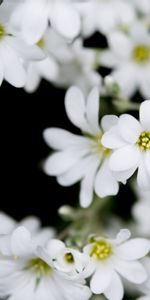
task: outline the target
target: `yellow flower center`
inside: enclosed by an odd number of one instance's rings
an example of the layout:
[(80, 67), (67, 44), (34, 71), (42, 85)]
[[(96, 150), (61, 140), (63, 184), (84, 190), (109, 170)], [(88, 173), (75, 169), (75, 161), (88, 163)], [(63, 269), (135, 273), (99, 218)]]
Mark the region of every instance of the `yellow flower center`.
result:
[(136, 144), (140, 147), (141, 150), (144, 151), (150, 150), (150, 131), (145, 131), (140, 134), (142, 135), (140, 135), (138, 140)]
[(42, 50), (45, 46), (45, 41), (43, 37), (42, 39), (41, 39), (37, 42), (37, 46), (41, 48)]
[(136, 62), (140, 63), (144, 63), (148, 61), (149, 59), (150, 61), (150, 47), (144, 45), (140, 45), (136, 47), (133, 52), (133, 57)]
[(94, 243), (94, 244), (91, 251), (90, 256), (96, 258), (98, 260), (104, 260), (108, 258), (108, 257), (112, 255), (112, 248), (110, 244), (104, 240), (99, 240), (95, 242)]
[(40, 258), (33, 258), (35, 259), (31, 259), (27, 264), (25, 269), (27, 270), (29, 269), (34, 273), (36, 274), (39, 279), (43, 276), (47, 276), (48, 275), (52, 272), (52, 268), (44, 261)]
[(65, 254), (64, 258), (67, 263), (72, 264), (74, 263), (74, 255), (73, 257), (72, 253), (69, 252)]
[(5, 33), (5, 29), (3, 25), (1, 23), (0, 26), (0, 40), (4, 37)]

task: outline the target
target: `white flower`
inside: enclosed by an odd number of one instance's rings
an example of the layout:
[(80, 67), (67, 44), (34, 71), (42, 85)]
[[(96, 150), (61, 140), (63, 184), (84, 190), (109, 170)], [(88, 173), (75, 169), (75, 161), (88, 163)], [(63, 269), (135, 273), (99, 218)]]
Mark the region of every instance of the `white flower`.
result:
[(21, 29), (21, 34), (25, 40), (29, 43), (35, 43), (39, 41), (47, 28), (49, 20), (53, 29), (66, 38), (71, 39), (78, 35), (80, 31), (80, 17), (78, 12), (74, 5), (76, 1), (70, 0), (36, 0), (38, 1), (32, 0), (23, 0), (17, 7), (13, 13), (12, 22), (16, 29)]
[(76, 85), (82, 88), (83, 92), (87, 94), (92, 87), (100, 84), (101, 80), (100, 76), (95, 70), (96, 57), (97, 55), (95, 50), (89, 49), (83, 47), (81, 39), (77, 39), (74, 43), (68, 43), (60, 36), (50, 29), (48, 29), (44, 36), (38, 43), (38, 44), (46, 55), (46, 59), (39, 62), (29, 62), (27, 68), (27, 81), (24, 89), (28, 92), (34, 92), (38, 86), (42, 78), (46, 79), (55, 85), (60, 87), (67, 87), (72, 85)]
[(146, 255), (149, 251), (150, 247), (150, 243), (148, 240), (139, 238), (128, 240), (130, 236), (130, 232), (126, 229), (119, 232), (115, 240), (99, 237), (95, 238), (84, 248), (84, 252), (89, 254), (91, 258), (91, 263), (94, 269), (94, 273), (91, 279), (90, 286), (93, 293), (98, 294), (103, 293), (107, 299), (112, 300), (121, 300), (124, 294), (124, 290), (122, 282), (120, 275), (122, 276), (132, 283), (139, 284), (145, 281), (147, 277), (146, 271), (142, 265), (138, 260)]
[(44, 139), (50, 147), (57, 151), (57, 152), (53, 154), (45, 161), (44, 170), (48, 175), (57, 176), (58, 183), (64, 186), (69, 186), (81, 180), (80, 200), (81, 206), (85, 207), (89, 206), (93, 198), (93, 189), (99, 197), (103, 197), (117, 194), (119, 186), (108, 167), (109, 154), (110, 154), (109, 150), (101, 145), (102, 132), (111, 126), (116, 120), (116, 116), (107, 122), (101, 122), (102, 129), (99, 127), (99, 92), (98, 88), (94, 88), (86, 99), (79, 88), (73, 87), (67, 91), (65, 102), (65, 106), (67, 114), (71, 122), (81, 130), (84, 136), (76, 135), (62, 129), (52, 128), (46, 129), (44, 132)]
[(135, 12), (131, 4), (125, 0), (111, 0), (107, 1), (99, 0), (92, 0), (82, 6), (80, 3), (79, 9), (81, 13), (83, 21), (82, 30), (84, 36), (88, 36), (92, 35), (95, 31), (99, 31), (105, 34), (107, 34), (111, 31), (116, 27), (118, 26), (118, 27), (130, 24), (135, 18)]
[[(113, 149), (113, 151), (110, 157), (109, 164), (110, 169), (115, 172), (118, 180), (122, 180), (122, 176), (124, 172), (124, 179), (130, 178), (134, 172), (138, 169), (137, 180), (139, 186), (145, 191), (150, 189), (150, 99), (142, 103), (140, 107), (140, 121), (139, 121), (129, 114), (125, 114), (121, 115), (118, 119), (117, 125), (114, 126), (103, 135), (102, 140), (103, 145), (108, 148)], [(111, 118), (106, 116), (105, 118)]]
[(136, 223), (134, 227), (135, 231), (138, 232), (138, 233), (150, 238), (150, 216), (149, 218), (150, 210), (150, 192), (143, 192), (139, 189), (137, 189), (138, 202), (135, 203), (132, 210), (132, 213)]
[(101, 78), (99, 74), (95, 70), (97, 66), (96, 64), (97, 54), (96, 50), (94, 50), (89, 48), (85, 48), (81, 39), (77, 39), (67, 50), (61, 53), (61, 62), (60, 59), (60, 55), (55, 58), (59, 61), (60, 61), (59, 68), (59, 72), (58, 77), (54, 80), (54, 84), (61, 87), (69, 87), (73, 85), (80, 87), (86, 96), (87, 95), (93, 87), (98, 86), (101, 84)]
[(130, 96), (136, 92), (136, 90), (139, 90), (143, 96), (143, 97), (148, 98), (150, 97), (150, 43), (150, 33), (146, 27), (141, 23), (135, 23), (131, 28), (128, 34), (121, 32), (117, 31), (108, 36), (108, 42), (110, 50), (104, 51), (100, 58), (100, 63), (105, 66), (113, 68), (112, 76), (119, 84), (123, 94), (127, 96)]
[(7, 6), (7, 1), (6, 4), (6, 6), (4, 1), (4, 4), (1, 5), (0, 12), (0, 86), (4, 79), (11, 84), (16, 87), (22, 87), (25, 85), (26, 77), (26, 73), (24, 68), (23, 63), (26, 60), (32, 59), (34, 60), (39, 59), (43, 59), (44, 56), (40, 49), (39, 50), (37, 46), (32, 46), (32, 47), (25, 44), (25, 42), (16, 36), (15, 36), (9, 21), (10, 17), (10, 13), (9, 6)]
[(29, 216), (23, 219), (19, 222), (18, 222), (11, 217), (2, 212), (0, 212), (0, 235), (2, 235), (11, 234), (18, 226), (22, 226), (29, 230), (31, 234), (32, 234), (34, 239), (34, 243), (38, 244), (39, 245), (43, 245), (49, 240), (53, 238), (55, 234), (55, 232), (54, 228), (50, 227), (47, 227), (41, 228), (41, 223), (39, 219), (37, 217), (33, 216)]
[(65, 246), (65, 245), (62, 241), (53, 239), (48, 243), (47, 248), (47, 254), (49, 257), (53, 262), (54, 268), (59, 271), (63, 272), (71, 278), (73, 279), (84, 278), (89, 277), (90, 273), (91, 273), (89, 264), (90, 260), (89, 256), (80, 252), (76, 249), (69, 248)]
[[(0, 260), (0, 297), (9, 297), (6, 299), (13, 300), (25, 299), (32, 300), (46, 300), (50, 298), (54, 300), (62, 299), (66, 300), (70, 299), (75, 300), (79, 299), (88, 300), (91, 295), (90, 289), (85, 285), (85, 281), (83, 277), (78, 275), (77, 279), (71, 277), (65, 272), (57, 270), (54, 266), (50, 254), (51, 254), (50, 249), (37, 246), (32, 239), (29, 231), (23, 227), (19, 227), (9, 236), (4, 236), (0, 238), (0, 250), (6, 258)], [(3, 240), (7, 239), (7, 247), (3, 248)]]

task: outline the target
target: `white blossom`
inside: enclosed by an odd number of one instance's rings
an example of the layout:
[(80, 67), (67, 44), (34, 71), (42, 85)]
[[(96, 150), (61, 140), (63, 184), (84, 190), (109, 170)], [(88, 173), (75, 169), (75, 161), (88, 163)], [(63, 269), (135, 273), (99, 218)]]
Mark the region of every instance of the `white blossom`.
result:
[[(12, 235), (0, 236), (0, 251), (5, 257), (5, 259), (1, 258), (0, 261), (0, 297), (9, 297), (6, 299), (13, 300), (11, 299), (17, 300), (21, 299), (36, 300), (41, 299), (46, 300), (51, 297), (55, 300), (62, 299), (67, 300), (70, 298), (73, 300), (81, 299), (88, 300), (91, 295), (90, 289), (85, 284), (84, 277), (78, 275), (77, 279), (73, 278), (64, 272), (56, 269), (51, 258), (51, 251), (48, 245), (43, 248), (34, 243), (34, 238), (32, 241), (31, 235), (28, 230), (23, 227), (19, 227), (10, 234)], [(7, 239), (7, 245), (5, 244)]]
[(46, 160), (44, 164), (44, 171), (49, 175), (56, 176), (58, 183), (64, 186), (69, 186), (81, 180), (80, 199), (81, 206), (85, 207), (89, 206), (93, 198), (93, 191), (95, 191), (98, 196), (103, 197), (110, 195), (114, 195), (118, 193), (119, 186), (117, 181), (108, 167), (110, 152), (107, 148), (103, 147), (101, 143), (101, 138), (104, 131), (114, 124), (116, 117), (112, 118), (107, 122), (102, 122), (101, 128), (99, 124), (99, 92), (98, 88), (94, 88), (86, 99), (80, 89), (75, 87), (71, 87), (66, 94), (65, 103), (66, 112), (71, 122), (80, 129), (84, 136), (73, 134), (63, 129), (51, 128), (44, 130), (44, 139), (50, 147), (56, 151), (56, 152), (51, 155)]
[(30, 59), (36, 60), (45, 58), (40, 49), (36, 46), (30, 46), (25, 43), (22, 39), (15, 35), (10, 23), (10, 10), (8, 5), (3, 2), (0, 8), (0, 86), (4, 79), (14, 86), (17, 87), (24, 87), (26, 79), (26, 74), (25, 69), (23, 63)]
[(84, 252), (89, 254), (91, 258), (91, 268), (94, 268), (92, 279), (91, 277), (90, 285), (92, 292), (96, 294), (104, 294), (107, 299), (112, 300), (119, 300), (123, 299), (124, 291), (123, 284), (120, 275), (127, 279), (130, 282), (134, 283), (138, 285), (146, 280), (147, 276), (146, 272), (142, 264), (139, 260), (146, 255), (149, 251), (150, 247), (150, 243), (148, 240), (139, 238), (133, 239), (128, 240), (130, 236), (130, 232), (126, 229), (120, 231), (115, 239), (108, 239), (101, 237), (96, 237), (84, 248)]
[(63, 38), (50, 29), (48, 29), (46, 33), (38, 43), (38, 45), (44, 52), (47, 57), (43, 60), (38, 62), (34, 62), (30, 61), (27, 66), (27, 81), (24, 89), (28, 92), (34, 92), (39, 85), (42, 78), (47, 80), (56, 86), (61, 87), (67, 87), (73, 85), (77, 85), (87, 94), (91, 88), (101, 83), (101, 78), (99, 74), (95, 71), (96, 59), (97, 55), (96, 50), (91, 49), (83, 47), (81, 39), (77, 39), (75, 42), (71, 43), (66, 42)]
[(125, 33), (118, 31), (116, 31), (108, 36), (109, 49), (105, 51), (101, 54), (100, 61), (101, 65), (108, 67), (113, 68), (112, 76), (118, 83), (120, 87), (123, 94), (127, 96), (132, 96), (138, 89), (144, 98), (149, 98), (150, 94), (150, 40), (150, 33), (147, 27), (141, 22), (136, 23), (130, 28), (129, 33)]
[(3, 212), (0, 212), (0, 235), (2, 235), (11, 234), (18, 226), (22, 226), (29, 230), (33, 237), (35, 243), (39, 245), (43, 245), (49, 240), (55, 237), (55, 229), (51, 227), (41, 227), (41, 222), (38, 217), (33, 216), (29, 216), (23, 219), (19, 222), (18, 222), (8, 215)]
[(36, 0), (38, 1), (32, 0), (24, 0), (20, 2), (22, 3), (18, 3), (17, 7), (14, 11), (11, 19), (12, 23), (16, 30), (21, 31), (21, 34), (25, 40), (29, 43), (34, 43), (38, 42), (41, 38), (46, 30), (48, 26), (49, 20), (53, 29), (63, 36), (68, 39), (72, 39), (78, 35), (80, 31), (80, 16), (75, 6), (75, 2), (79, 2), (72, 0)]
[[(101, 76), (95, 70), (97, 66), (97, 51), (93, 49), (87, 48), (84, 47), (81, 39), (77, 39), (67, 50), (67, 53), (63, 52), (64, 56), (65, 57), (61, 56), (61, 62), (59, 57), (58, 56), (56, 57), (59, 62), (60, 60), (59, 68), (59, 72), (58, 76), (55, 81), (54, 79), (54, 84), (59, 87), (69, 87), (73, 85), (78, 86), (84, 93), (86, 95), (90, 92), (93, 87), (101, 85)], [(70, 56), (68, 56), (68, 60), (64, 58), (69, 54), (68, 51), (70, 52)]]
[[(102, 143), (104, 146), (113, 150), (109, 160), (109, 168), (115, 172), (115, 176), (119, 181), (121, 180), (130, 178), (138, 168), (137, 179), (138, 185), (145, 191), (150, 189), (150, 99), (142, 103), (140, 107), (140, 122), (132, 116), (128, 114), (124, 114), (120, 116), (116, 122), (116, 125), (112, 126), (102, 137)], [(105, 119), (110, 118), (109, 116), (106, 116)]]
[(84, 36), (89, 36), (93, 34), (97, 31), (104, 33), (102, 34), (107, 34), (117, 27), (126, 26), (130, 24), (134, 20), (136, 16), (135, 11), (130, 3), (125, 0), (111, 0), (107, 1), (99, 0), (93, 0), (81, 5), (80, 3), (79, 9), (81, 13), (83, 21), (82, 30)]

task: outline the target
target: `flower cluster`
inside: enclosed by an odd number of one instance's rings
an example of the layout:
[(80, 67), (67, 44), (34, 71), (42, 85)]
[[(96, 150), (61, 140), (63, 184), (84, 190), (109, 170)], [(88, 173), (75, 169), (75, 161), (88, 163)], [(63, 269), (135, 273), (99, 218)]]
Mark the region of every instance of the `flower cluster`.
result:
[[(107, 299), (122, 299), (124, 292), (123, 282), (120, 275), (127, 279), (128, 281), (138, 285), (145, 283), (141, 288), (146, 289), (147, 275), (144, 258), (142, 262), (141, 258), (145, 257), (150, 250), (150, 241), (140, 238), (130, 239), (130, 231), (126, 229), (122, 229), (117, 235), (115, 239), (106, 238), (97, 236), (90, 238), (89, 243), (84, 245), (82, 252), (75, 248), (67, 247), (63, 242), (58, 239), (54, 239), (53, 229), (49, 228), (49, 236), (44, 229), (39, 229), (38, 219), (34, 218), (27, 219), (16, 225), (14, 221), (6, 215), (1, 214), (1, 224), (6, 228), (7, 225), (8, 231), (0, 235), (0, 294), (1, 298), (8, 297), (7, 299), (24, 299), (28, 296), (28, 299), (49, 299), (50, 295), (55, 299), (82, 299), (86, 300), (90, 299), (92, 291), (95, 294), (104, 294)], [(87, 285), (86, 278), (90, 278), (90, 289)], [(137, 251), (133, 251), (136, 247)]]
[[(0, 9), (0, 52), (1, 56), (0, 65), (0, 83), (4, 79), (16, 87), (24, 87), (27, 92), (33, 92), (38, 88), (42, 77), (56, 86), (67, 87), (71, 85), (78, 85), (86, 93), (93, 87), (100, 84), (101, 80), (101, 68), (99, 73), (98, 70), (101, 66), (110, 67), (113, 78), (119, 82), (121, 91), (127, 96), (131, 96), (138, 89), (146, 99), (150, 94), (149, 82), (150, 64), (150, 42), (149, 21), (150, 7), (149, 0), (144, 0), (141, 5), (140, 1), (135, 0), (131, 1), (127, 0), (110, 0), (106, 2), (102, 0), (37, 0), (16, 0), (12, 2), (11, 0), (6, 0), (2, 2)], [(92, 47), (88, 48), (84, 46), (84, 39), (92, 36), (96, 31), (105, 35), (108, 46), (104, 49), (100, 44), (96, 49)]]
[[(79, 197), (80, 206), (74, 208), (67, 205), (60, 207), (59, 213), (63, 221), (68, 221), (69, 225), (62, 231), (50, 227), (42, 228), (40, 220), (35, 217), (27, 217), (19, 222), (0, 211), (0, 299), (17, 300), (105, 300), (121, 300), (126, 296), (135, 300), (150, 300), (150, 294), (150, 0), (18, 0), (2, 0), (0, 4), (0, 85), (5, 81), (17, 88), (22, 88), (29, 93), (36, 92), (43, 78), (57, 88), (67, 89), (64, 102), (65, 111), (70, 122), (76, 127), (74, 134), (67, 129), (53, 127), (44, 129), (43, 139), (51, 150), (50, 155), (43, 160), (42, 169), (48, 176), (55, 176), (59, 185), (67, 187), (80, 182)], [(132, 192), (131, 206), (128, 213), (128, 220), (123, 219), (121, 214), (116, 216), (114, 207), (115, 200), (120, 197), (120, 190), (129, 185)], [(97, 35), (97, 47), (90, 46), (93, 35)]]
[(150, 191), (150, 100), (144, 101), (140, 107), (140, 122), (132, 116), (128, 114), (122, 114), (119, 118), (115, 115), (105, 115), (101, 121), (101, 129), (99, 125), (99, 92), (97, 88), (94, 88), (86, 100), (80, 89), (71, 86), (66, 95), (65, 104), (67, 114), (72, 123), (81, 129), (83, 136), (72, 134), (65, 130), (54, 128), (44, 130), (44, 137), (48, 145), (57, 151), (48, 158), (44, 164), (44, 170), (49, 175), (57, 176), (57, 180), (59, 184), (66, 186), (73, 184), (81, 179), (80, 200), (81, 206), (86, 207), (90, 205), (93, 198), (93, 189), (99, 197), (104, 197), (117, 194), (119, 190), (119, 182), (126, 183), (128, 178), (132, 176), (138, 168), (137, 180), (140, 187), (144, 190)]

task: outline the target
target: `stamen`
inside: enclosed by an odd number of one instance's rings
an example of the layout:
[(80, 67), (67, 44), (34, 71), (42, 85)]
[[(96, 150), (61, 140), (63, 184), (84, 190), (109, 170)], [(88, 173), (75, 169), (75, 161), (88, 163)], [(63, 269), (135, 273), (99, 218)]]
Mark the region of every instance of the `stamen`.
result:
[(150, 61), (150, 47), (144, 45), (140, 45), (136, 47), (133, 52), (133, 56), (134, 60), (138, 62), (139, 63), (144, 63), (148, 61), (149, 59)]
[(98, 260), (104, 260), (108, 258), (108, 257), (112, 255), (112, 248), (110, 244), (104, 240), (99, 240), (95, 242), (91, 251), (90, 256), (96, 258)]
[(74, 255), (73, 257), (72, 253), (69, 252), (65, 254), (64, 258), (67, 263), (72, 264), (74, 263)]
[(4, 37), (5, 33), (5, 29), (3, 25), (1, 23), (0, 26), (0, 40)]
[(140, 135), (138, 140), (136, 144), (140, 147), (141, 150), (144, 151), (150, 150), (150, 131), (145, 131), (140, 134), (142, 135)]

